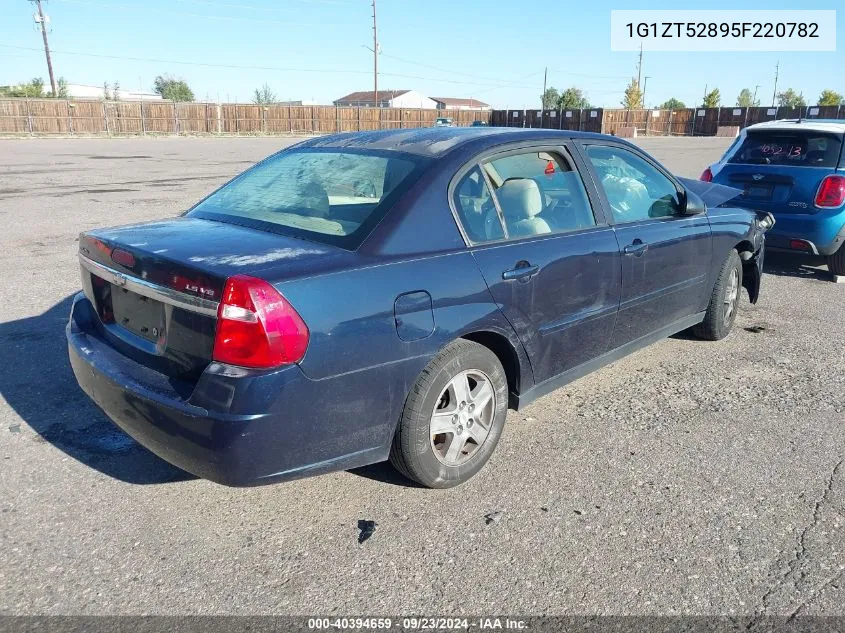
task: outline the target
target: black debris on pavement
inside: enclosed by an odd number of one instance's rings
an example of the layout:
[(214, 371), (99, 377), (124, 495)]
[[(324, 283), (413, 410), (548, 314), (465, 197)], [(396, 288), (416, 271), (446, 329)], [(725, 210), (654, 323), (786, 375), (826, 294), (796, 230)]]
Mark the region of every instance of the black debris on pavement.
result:
[(362, 544), (370, 538), (374, 533), (377, 525), (377, 522), (370, 520), (359, 520), (357, 526), (360, 531), (358, 538), (358, 543)]
[(486, 525), (491, 525), (489, 524), (497, 523), (501, 520), (502, 516), (502, 511), (495, 511), (484, 515)]

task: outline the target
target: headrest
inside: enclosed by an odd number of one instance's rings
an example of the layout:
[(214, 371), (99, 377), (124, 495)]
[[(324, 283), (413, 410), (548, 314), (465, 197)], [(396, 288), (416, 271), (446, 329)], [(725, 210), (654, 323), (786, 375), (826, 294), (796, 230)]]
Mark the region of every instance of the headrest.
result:
[(496, 193), (504, 215), (517, 220), (534, 217), (543, 211), (541, 192), (536, 182), (527, 178), (512, 178), (503, 183)]

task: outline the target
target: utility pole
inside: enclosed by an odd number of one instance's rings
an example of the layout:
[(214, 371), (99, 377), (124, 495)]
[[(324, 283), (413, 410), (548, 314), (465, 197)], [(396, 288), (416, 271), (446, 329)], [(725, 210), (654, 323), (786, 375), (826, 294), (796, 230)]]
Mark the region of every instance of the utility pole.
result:
[(372, 0), (373, 20), (373, 43), (374, 65), (374, 99), (376, 107), (380, 107), (378, 91), (378, 54), (379, 48), (377, 31), (376, 8), (376, 0)]
[(46, 28), (46, 24), (48, 19), (44, 14), (42, 8), (42, 0), (29, 0), (35, 2), (37, 9), (37, 14), (35, 21), (40, 24), (46, 58), (52, 93), (55, 98), (58, 95), (56, 82), (52, 65), (51, 56), (48, 43), (48, 37)]
[(642, 84), (642, 70), (643, 50), (643, 46), (641, 41), (639, 56), (638, 66), (638, 70), (637, 87), (639, 88)]
[(704, 94), (702, 102), (702, 107), (705, 107), (707, 95), (708, 93), (708, 86), (709, 85), (705, 84)]
[(544, 74), (543, 91), (541, 97), (541, 110), (545, 110), (545, 95), (547, 88), (547, 66), (544, 70)]
[(756, 97), (760, 84), (756, 85), (755, 84), (755, 88), (752, 100), (752, 104), (751, 105), (752, 107), (756, 107), (757, 105)]
[(779, 59), (776, 65), (776, 70), (774, 82), (774, 88), (772, 100), (772, 107), (776, 106), (775, 105), (777, 92), (777, 87), (779, 72)]
[(643, 109), (647, 109), (645, 97), (646, 95), (647, 80), (652, 77), (648, 76), (644, 76), (644, 82), (642, 92), (641, 101), (642, 101), (641, 105)]

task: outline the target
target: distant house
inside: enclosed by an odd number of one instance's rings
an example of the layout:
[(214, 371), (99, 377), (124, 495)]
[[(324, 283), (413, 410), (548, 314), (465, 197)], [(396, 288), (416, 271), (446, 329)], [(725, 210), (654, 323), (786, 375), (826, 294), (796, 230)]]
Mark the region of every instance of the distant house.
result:
[(374, 91), (353, 92), (333, 102), (337, 106), (385, 107), (390, 108), (413, 108), (436, 109), (437, 105), (435, 101), (419, 92), (412, 90), (387, 90), (378, 90), (378, 104)]
[(491, 110), (491, 105), (474, 99), (439, 97), (430, 98), (437, 104), (437, 109), (467, 110), (476, 111), (487, 111)]
[[(69, 97), (80, 99), (97, 99), (102, 100), (104, 97), (104, 86), (92, 86), (80, 84), (67, 84), (67, 93)], [(133, 101), (142, 100), (162, 100), (162, 96), (157, 93), (118, 89), (115, 94), (119, 100)], [(115, 97), (114, 93), (110, 88), (109, 93), (109, 98)]]

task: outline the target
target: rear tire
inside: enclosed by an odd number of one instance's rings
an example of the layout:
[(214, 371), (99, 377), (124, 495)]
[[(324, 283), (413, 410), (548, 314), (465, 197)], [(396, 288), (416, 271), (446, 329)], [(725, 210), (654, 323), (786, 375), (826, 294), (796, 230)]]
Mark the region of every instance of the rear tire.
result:
[(828, 267), (831, 274), (838, 276), (845, 276), (845, 243), (839, 247), (837, 251), (826, 258)]
[(475, 342), (459, 339), (445, 347), (426, 367), (410, 391), (391, 447), (390, 462), (403, 475), (429, 488), (448, 488), (467, 481), (484, 466), (495, 449), (505, 422), (508, 398), (507, 378), (500, 361), (489, 349)]
[(713, 341), (720, 340), (727, 336), (731, 331), (737, 314), (742, 284), (742, 263), (736, 250), (731, 250), (722, 267), (715, 283), (703, 322), (692, 328), (693, 333), (700, 338)]

